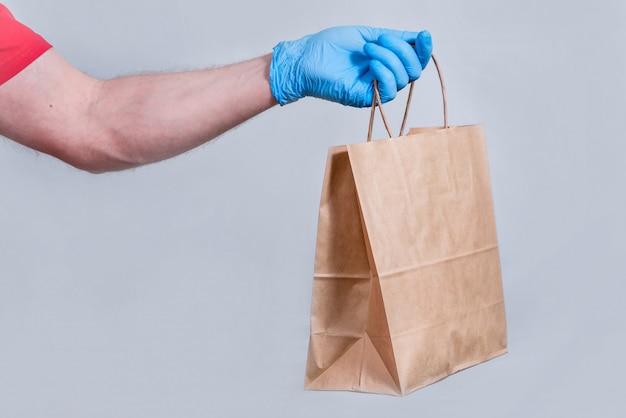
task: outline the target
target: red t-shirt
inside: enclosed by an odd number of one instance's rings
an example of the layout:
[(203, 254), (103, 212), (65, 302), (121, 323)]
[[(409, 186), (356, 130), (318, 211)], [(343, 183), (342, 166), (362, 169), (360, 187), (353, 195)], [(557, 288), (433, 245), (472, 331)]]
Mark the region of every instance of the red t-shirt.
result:
[(0, 85), (12, 78), (46, 51), (52, 46), (40, 36), (16, 20), (8, 9), (2, 4), (0, 4)]

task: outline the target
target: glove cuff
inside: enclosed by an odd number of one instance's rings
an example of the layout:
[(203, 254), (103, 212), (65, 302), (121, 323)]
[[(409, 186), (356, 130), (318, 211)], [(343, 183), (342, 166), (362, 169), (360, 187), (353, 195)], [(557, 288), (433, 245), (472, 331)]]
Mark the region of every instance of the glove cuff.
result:
[(282, 106), (294, 102), (303, 97), (301, 83), (298, 76), (298, 62), (302, 54), (302, 40), (296, 41), (285, 41), (281, 42), (274, 47), (270, 68), (270, 87), (273, 95), (277, 102)]

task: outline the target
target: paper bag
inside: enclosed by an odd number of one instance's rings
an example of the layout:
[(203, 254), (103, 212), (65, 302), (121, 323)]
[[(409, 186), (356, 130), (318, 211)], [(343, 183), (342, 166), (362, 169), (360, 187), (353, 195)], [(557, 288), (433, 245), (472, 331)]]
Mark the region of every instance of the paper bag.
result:
[(448, 127), (445, 90), (440, 74), (444, 99), (445, 127), (412, 129), (406, 136), (330, 148), (320, 206), (314, 273), (310, 340), (304, 388), (311, 390), (341, 390), (403, 395), (464, 369), (505, 353), (507, 349), (506, 323), (498, 244), (483, 127), (479, 125)]

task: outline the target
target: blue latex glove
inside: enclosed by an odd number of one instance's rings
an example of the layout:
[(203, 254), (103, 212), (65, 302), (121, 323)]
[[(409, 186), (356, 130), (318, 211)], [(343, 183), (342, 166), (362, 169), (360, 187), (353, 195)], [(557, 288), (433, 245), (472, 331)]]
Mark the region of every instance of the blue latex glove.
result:
[(270, 71), (270, 82), (272, 93), (281, 106), (307, 96), (320, 98), (355, 107), (371, 106), (373, 95), (373, 80), (377, 80), (382, 102), (386, 102), (394, 98), (399, 90), (418, 78), (430, 59), (432, 51), (431, 35), (427, 31), (417, 32), (407, 32), (363, 26), (347, 26), (327, 29), (315, 34), (306, 36), (298, 40), (281, 42), (274, 49)]

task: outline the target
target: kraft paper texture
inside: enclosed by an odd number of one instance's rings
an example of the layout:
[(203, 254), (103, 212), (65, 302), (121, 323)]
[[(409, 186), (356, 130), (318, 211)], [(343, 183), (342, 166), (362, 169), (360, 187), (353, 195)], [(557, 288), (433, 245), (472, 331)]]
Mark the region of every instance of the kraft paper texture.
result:
[(404, 395), (459, 371), (505, 353), (507, 349), (506, 322), (496, 227), (483, 126), (474, 125), (443, 128), (414, 128), (407, 136), (330, 148), (320, 204), (311, 317), (311, 332), (304, 388), (312, 390), (342, 390)]

